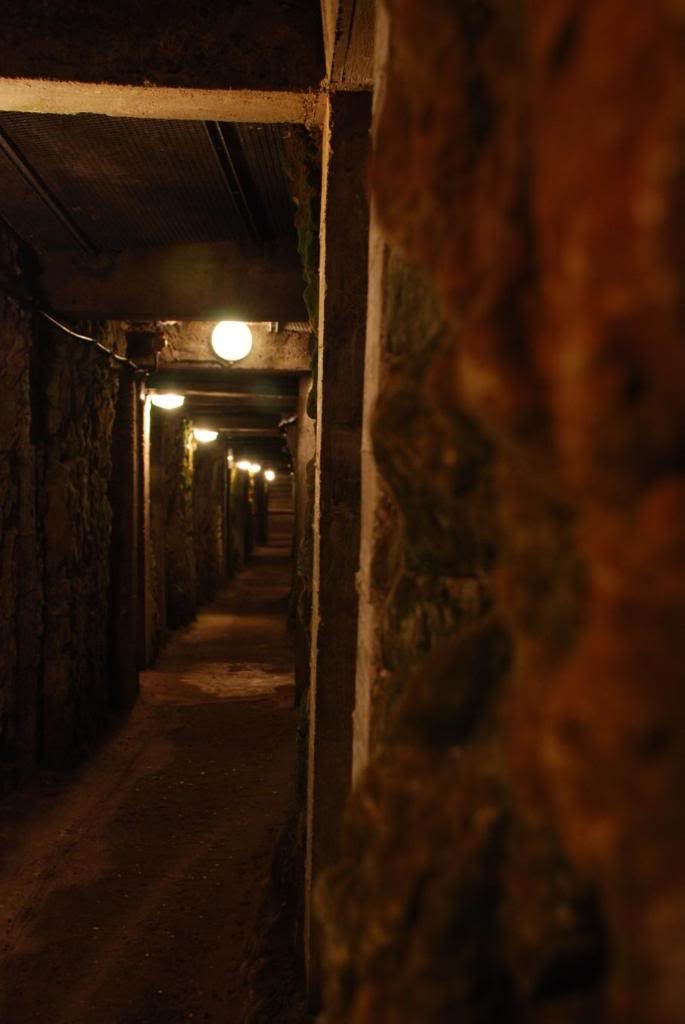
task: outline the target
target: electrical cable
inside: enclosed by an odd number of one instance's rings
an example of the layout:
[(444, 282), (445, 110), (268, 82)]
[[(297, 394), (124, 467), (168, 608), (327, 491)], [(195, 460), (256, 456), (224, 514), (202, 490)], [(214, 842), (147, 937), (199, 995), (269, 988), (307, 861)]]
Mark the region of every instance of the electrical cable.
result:
[(39, 309), (38, 312), (49, 321), (63, 331), (71, 336), (87, 342), (98, 344), (94, 337), (78, 333), (72, 329), (61, 323), (45, 311)]
[(59, 329), (70, 336), (91, 344), (96, 348), (111, 357), (114, 361), (127, 366), (138, 372), (148, 373), (142, 369), (129, 359), (116, 353), (91, 336), (79, 333), (59, 321), (44, 310), (38, 308), (37, 312), (47, 320)]

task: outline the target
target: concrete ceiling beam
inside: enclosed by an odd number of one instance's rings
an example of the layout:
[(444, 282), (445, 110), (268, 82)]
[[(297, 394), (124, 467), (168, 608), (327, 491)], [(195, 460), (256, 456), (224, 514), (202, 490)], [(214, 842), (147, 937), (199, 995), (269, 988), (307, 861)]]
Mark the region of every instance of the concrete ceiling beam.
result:
[(193, 389), (200, 391), (208, 388), (217, 392), (240, 395), (250, 398), (258, 399), (263, 396), (275, 399), (281, 397), (297, 399), (299, 385), (298, 376), (289, 373), (262, 371), (242, 370), (238, 367), (224, 367), (189, 364), (172, 363), (158, 369), (149, 379), (148, 383), (151, 388), (170, 390), (177, 387), (182, 390)]
[(205, 0), (201, 3), (114, 3), (110, 0), (52, 0), (48, 3), (28, 3), (24, 0), (3, 0), (0, 42), (0, 67), (7, 78), (70, 81), (87, 84), (100, 82), (145, 88), (163, 87), (214, 90), (304, 92), (317, 89), (325, 74), (320, 11), (313, 0), (252, 0), (235, 4), (221, 0)]
[[(71, 317), (103, 318), (145, 321), (161, 319), (196, 320), (236, 319), (246, 321), (297, 321), (305, 318), (302, 271), (295, 250), (278, 243), (242, 245), (232, 242), (182, 244), (163, 248), (131, 249), (118, 254), (92, 258), (69, 252), (51, 253), (44, 266), (41, 285), (53, 309)], [(254, 366), (261, 366), (255, 355)]]
[(223, 425), (218, 420), (221, 418), (213, 418), (210, 424), (208, 420), (206, 426), (211, 426), (212, 428), (244, 440), (252, 439), (259, 440), (267, 440), (272, 439), (280, 442), (282, 439), (282, 435), (278, 428), (252, 428), (239, 426), (239, 427), (232, 426), (228, 423)]
[[(239, 368), (243, 371), (254, 371), (306, 373), (311, 367), (310, 336), (308, 332), (280, 330), (271, 330), (267, 323), (251, 323), (253, 347), (249, 355), (240, 361)], [(200, 364), (217, 363), (217, 358), (211, 346), (211, 336), (216, 320), (169, 324), (164, 330), (169, 344), (160, 354), (160, 367), (191, 368)], [(237, 319), (255, 319), (241, 316)]]
[(149, 85), (126, 85), (104, 82), (59, 81), (46, 79), (0, 77), (0, 111), (8, 111), (70, 115), (89, 113), (110, 116), (148, 119), (253, 123), (296, 123), (311, 126), (321, 123), (323, 105), (319, 90), (211, 89)]
[(224, 431), (229, 431), (239, 434), (247, 432), (248, 436), (280, 436), (278, 425), (279, 419), (278, 415), (268, 417), (256, 415), (248, 418), (236, 416), (231, 412), (216, 410), (197, 409), (186, 404), (183, 411), (186, 416), (200, 426), (205, 426)]
[(253, 408), (258, 410), (262, 410), (268, 407), (280, 409), (284, 407), (296, 409), (298, 400), (296, 395), (249, 394), (232, 391), (205, 391), (184, 386), (183, 391), (188, 401), (192, 402), (193, 406), (204, 405), (211, 407), (214, 403), (221, 404), (229, 403), (237, 408), (247, 411)]
[(321, 0), (322, 17), (327, 75), (331, 89), (354, 90), (372, 89), (373, 82), (375, 13), (375, 0)]

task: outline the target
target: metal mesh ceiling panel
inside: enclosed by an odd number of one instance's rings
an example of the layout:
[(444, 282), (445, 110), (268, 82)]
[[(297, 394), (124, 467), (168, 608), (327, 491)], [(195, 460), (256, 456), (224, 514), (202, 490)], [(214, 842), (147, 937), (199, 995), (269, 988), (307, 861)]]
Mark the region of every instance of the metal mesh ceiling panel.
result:
[(44, 250), (55, 250), (72, 248), (74, 243), (71, 235), (7, 158), (0, 154), (0, 213), (10, 226), (26, 241), (36, 248)]
[[(187, 122), (107, 117), (87, 114), (75, 116), (0, 113), (0, 129), (95, 247), (107, 251), (182, 243), (243, 239), (246, 235), (245, 220), (235, 202), (205, 125), (201, 122)], [(291, 207), (279, 153), (279, 128), (269, 131), (263, 144), (255, 142), (262, 129), (249, 125), (244, 134), (246, 150), (242, 163), (253, 178), (246, 190), (265, 211), (270, 234), (279, 235), (292, 231)], [(0, 158), (0, 211), (18, 232), (42, 250), (73, 248), (73, 239), (3, 154)]]
[(234, 129), (242, 150), (247, 167), (258, 192), (268, 221), (274, 234), (278, 235), (285, 234), (292, 230), (294, 219), (294, 210), (283, 168), (283, 133), (289, 129), (285, 125), (236, 124)]

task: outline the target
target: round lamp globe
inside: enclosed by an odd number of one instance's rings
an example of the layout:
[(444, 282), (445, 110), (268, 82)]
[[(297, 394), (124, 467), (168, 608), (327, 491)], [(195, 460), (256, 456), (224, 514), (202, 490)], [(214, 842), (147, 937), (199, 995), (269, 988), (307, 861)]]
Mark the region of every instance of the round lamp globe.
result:
[(211, 343), (215, 354), (223, 361), (232, 363), (242, 360), (251, 352), (253, 343), (252, 332), (247, 323), (236, 321), (222, 321), (217, 323), (212, 332)]

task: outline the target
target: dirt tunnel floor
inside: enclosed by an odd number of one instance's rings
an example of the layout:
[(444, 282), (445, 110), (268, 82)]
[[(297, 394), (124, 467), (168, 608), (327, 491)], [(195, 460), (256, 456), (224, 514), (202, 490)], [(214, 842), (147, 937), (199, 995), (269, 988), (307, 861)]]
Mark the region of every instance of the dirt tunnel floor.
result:
[(281, 543), (259, 550), (253, 562), (191, 628), (173, 637), (154, 670), (143, 675), (141, 699), (125, 725), (74, 778), (45, 777), (0, 804), (3, 868), (0, 878), (2, 941), (0, 1020), (3, 1024), (176, 1024), (182, 1021), (240, 1022), (243, 1018), (240, 967), (278, 831), (284, 819), (294, 779), (296, 712), (292, 710), (292, 655), (285, 629), (285, 601), (289, 577), (287, 536), (281, 532)]

